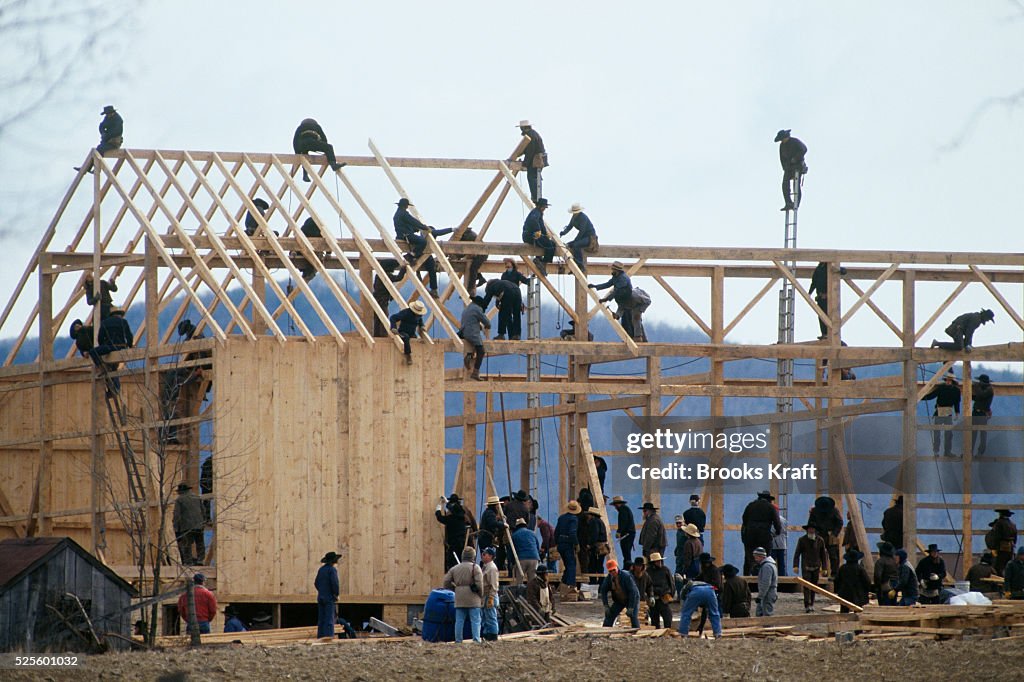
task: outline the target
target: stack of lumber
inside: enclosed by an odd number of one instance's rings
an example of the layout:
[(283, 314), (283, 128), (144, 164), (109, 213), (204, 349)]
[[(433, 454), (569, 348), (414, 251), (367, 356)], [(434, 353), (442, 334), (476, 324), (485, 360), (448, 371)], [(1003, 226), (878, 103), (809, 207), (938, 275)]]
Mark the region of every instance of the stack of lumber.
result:
[(1024, 635), (1024, 601), (998, 600), (991, 605), (977, 606), (932, 605), (909, 607), (869, 607), (860, 615), (856, 629), (862, 633), (858, 638), (874, 638), (922, 635), (934, 639), (995, 638)]
[[(223, 645), (238, 642), (248, 645), (275, 646), (280, 645), (318, 643), (317, 626), (226, 633), (214, 633), (201, 635), (202, 645)], [(168, 647), (189, 646), (191, 638), (187, 635), (157, 637), (157, 646)], [(369, 635), (355, 640), (349, 639), (341, 639), (323, 640), (333, 642), (354, 642), (369, 638), (376, 642), (383, 641), (404, 641), (418, 638), (412, 637), (390, 637), (382, 635)], [(343, 628), (336, 625), (336, 634), (343, 634)]]

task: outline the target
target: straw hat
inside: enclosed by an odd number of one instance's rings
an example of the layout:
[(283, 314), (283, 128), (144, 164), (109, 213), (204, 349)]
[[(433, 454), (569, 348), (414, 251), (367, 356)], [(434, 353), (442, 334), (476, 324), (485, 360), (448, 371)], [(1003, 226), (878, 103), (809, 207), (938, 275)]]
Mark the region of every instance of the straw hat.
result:
[(652, 552), (649, 559), (650, 562), (663, 561), (663, 558), (661, 554), (657, 552)]
[(499, 497), (497, 496), (489, 496), (486, 501), (486, 505), (490, 506), (491, 504), (496, 505), (500, 503)]
[(425, 304), (421, 301), (417, 300), (410, 304), (410, 309), (417, 315), (421, 316), (427, 313)]
[(567, 509), (568, 513), (577, 514), (581, 512), (581, 507), (579, 503), (574, 500), (570, 500), (567, 505)]
[(685, 524), (681, 530), (690, 537), (696, 538), (700, 536), (699, 530), (697, 528), (694, 524)]
[(621, 261), (616, 260), (611, 264), (611, 268), (614, 272), (616, 270), (620, 271), (624, 271), (624, 266)]
[(581, 212), (585, 209), (580, 202), (575, 202), (567, 211), (573, 214)]
[(524, 120), (520, 120), (516, 127), (518, 127), (522, 128), (523, 127), (531, 127), (531, 122), (527, 119), (522, 119)]

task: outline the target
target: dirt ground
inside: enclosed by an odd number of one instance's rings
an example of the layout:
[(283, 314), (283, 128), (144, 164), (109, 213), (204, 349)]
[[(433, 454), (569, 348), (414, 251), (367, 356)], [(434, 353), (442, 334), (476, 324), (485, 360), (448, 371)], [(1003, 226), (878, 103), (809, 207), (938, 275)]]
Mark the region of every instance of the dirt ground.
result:
[[(613, 639), (590, 637), (538, 642), (503, 642), (479, 644), (426, 644), (419, 642), (345, 641), (321, 646), (299, 645), (270, 648), (231, 646), (206, 646), (196, 650), (181, 649), (88, 657), (83, 668), (0, 672), (1, 680), (218, 680), (251, 679), (269, 682), (273, 680), (537, 680), (602, 679), (606, 680), (671, 679), (773, 680), (786, 681), (835, 679), (968, 680), (972, 681), (1021, 679), (1024, 668), (1024, 644), (1020, 641), (956, 641), (938, 642), (882, 640), (837, 644), (834, 640), (797, 642), (763, 639), (684, 640), (675, 638), (641, 639)], [(565, 613), (590, 620), (600, 610), (592, 605), (566, 605)], [(783, 613), (803, 613), (799, 595), (782, 595)]]

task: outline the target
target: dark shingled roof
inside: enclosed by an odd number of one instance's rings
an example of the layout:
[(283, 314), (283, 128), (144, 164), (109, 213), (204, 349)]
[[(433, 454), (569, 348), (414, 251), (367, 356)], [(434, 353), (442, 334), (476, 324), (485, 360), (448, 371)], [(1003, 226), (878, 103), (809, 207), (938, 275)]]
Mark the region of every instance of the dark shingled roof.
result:
[(136, 590), (115, 572), (103, 564), (90, 553), (69, 537), (31, 537), (0, 540), (0, 593), (2, 593), (21, 576), (33, 570), (42, 564), (52, 555), (67, 547), (75, 551), (95, 567), (135, 596)]

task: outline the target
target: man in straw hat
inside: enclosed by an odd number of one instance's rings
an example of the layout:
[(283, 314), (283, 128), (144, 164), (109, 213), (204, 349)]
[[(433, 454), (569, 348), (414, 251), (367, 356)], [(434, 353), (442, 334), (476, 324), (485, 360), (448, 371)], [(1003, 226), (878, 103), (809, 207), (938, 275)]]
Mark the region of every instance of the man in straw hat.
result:
[(599, 291), (608, 288), (612, 289), (610, 293), (600, 300), (604, 302), (614, 299), (617, 305), (616, 315), (625, 332), (631, 337), (635, 336), (633, 323), (632, 308), (633, 288), (630, 277), (624, 272), (624, 265), (616, 259), (611, 266), (612, 274), (609, 280), (601, 284), (590, 284), (589, 287)]
[(664, 563), (662, 555), (658, 552), (653, 552), (648, 559), (648, 574), (651, 580), (652, 588), (655, 599), (650, 609), (651, 624), (656, 628), (661, 627), (660, 623), (664, 621), (664, 627), (671, 628), (672, 624), (672, 613), (670, 605), (676, 590), (674, 577), (671, 571)]
[[(936, 400), (934, 412), (934, 425), (953, 425), (954, 415), (960, 417), (961, 392), (955, 375), (951, 369), (943, 378), (942, 382), (921, 398), (926, 401)], [(937, 457), (939, 453), (940, 433), (944, 435), (943, 456), (952, 456), (953, 432), (948, 429), (937, 429), (932, 432), (933, 455)]]
[(192, 492), (192, 485), (182, 481), (176, 488), (177, 494), (173, 511), (172, 524), (175, 534), (181, 561), (184, 566), (200, 564), (205, 558), (205, 546), (203, 534), (205, 519), (202, 502), (198, 496)]
[(667, 546), (667, 538), (664, 524), (657, 512), (658, 508), (648, 501), (639, 508), (642, 512), (644, 520), (640, 533), (639, 540), (645, 558), (649, 561), (652, 553), (663, 553)]
[(407, 365), (412, 363), (410, 339), (416, 337), (424, 328), (423, 317), (426, 313), (426, 307), (422, 301), (415, 300), (408, 307), (390, 316), (391, 332), (398, 335), (402, 340)]
[(756, 617), (767, 617), (772, 615), (774, 611), (774, 606), (777, 600), (778, 574), (776, 564), (763, 547), (757, 547), (752, 552), (753, 559), (757, 567), (758, 589), (758, 596), (755, 601), (756, 605)]
[[(700, 563), (699, 559), (704, 550), (702, 543), (699, 537), (700, 533), (694, 524), (684, 524), (680, 523), (677, 532), (677, 542), (675, 550), (676, 564), (676, 573), (693, 580), (700, 574)], [(678, 542), (681, 535), (682, 543)], [(678, 520), (682, 521), (681, 515)]]
[(574, 229), (578, 230), (576, 237), (566, 244), (581, 271), (586, 272), (586, 259), (584, 255), (584, 250), (593, 250), (597, 245), (597, 235), (592, 222), (584, 212), (584, 208), (581, 203), (577, 202), (570, 207), (569, 212), (572, 216), (569, 222), (561, 232), (559, 236), (564, 236)]
[(578, 545), (578, 538), (579, 516), (582, 511), (581, 505), (574, 500), (570, 500), (567, 504), (565, 512), (559, 516), (555, 528), (555, 539), (558, 552), (563, 562), (563, 568), (561, 582), (568, 588), (575, 591), (576, 585), (576, 549)]
[(541, 193), (541, 170), (548, 165), (546, 149), (542, 137), (533, 127), (529, 120), (519, 120), (518, 126), (522, 135), (528, 137), (530, 141), (524, 151), (522, 158), (522, 163), (527, 172), (527, 178), (532, 201), (536, 203)]
[(605, 608), (603, 627), (613, 627), (619, 614), (625, 609), (630, 620), (631, 627), (639, 629), (639, 592), (631, 574), (619, 570), (618, 562), (613, 559), (607, 561), (608, 574), (602, 579), (599, 588), (599, 595)]
[(336, 565), (341, 555), (333, 551), (328, 551), (321, 560), (322, 565), (319, 569), (314, 582), (314, 586), (317, 591), (318, 621), (317, 638), (333, 638), (335, 633), (336, 611), (336, 604), (340, 592), (339, 579)]
[(622, 555), (623, 566), (628, 566), (632, 561), (632, 555), (636, 534), (634, 515), (628, 505), (628, 501), (620, 496), (614, 496), (610, 504), (616, 508), (618, 514), (616, 526), (616, 534)]
[(546, 275), (546, 264), (553, 262), (556, 245), (549, 235), (543, 219), (543, 212), (550, 206), (547, 198), (537, 198), (535, 202), (535, 206), (529, 213), (524, 222), (522, 232), (522, 239), (523, 243), (536, 246), (543, 250), (543, 255), (534, 258), (534, 264), (542, 275)]
[(989, 322), (994, 322), (994, 312), (989, 309), (983, 309), (978, 312), (964, 313), (959, 316), (945, 329), (945, 333), (952, 338), (954, 342), (942, 342), (933, 339), (930, 347), (953, 351), (961, 351), (970, 352), (973, 347), (973, 333), (981, 326)]
[(504, 541), (504, 534), (505, 524), (498, 512), (500, 503), (499, 496), (491, 495), (486, 500), (486, 507), (481, 516), (479, 527), (478, 542), (479, 546), (483, 548), (495, 546)]

